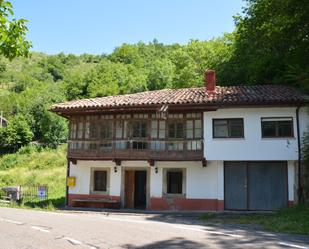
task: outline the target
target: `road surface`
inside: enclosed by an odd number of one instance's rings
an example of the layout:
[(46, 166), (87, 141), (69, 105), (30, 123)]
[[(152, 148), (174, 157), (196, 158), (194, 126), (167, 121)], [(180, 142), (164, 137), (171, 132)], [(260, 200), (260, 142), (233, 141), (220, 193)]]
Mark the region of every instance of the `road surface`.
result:
[(302, 249), (309, 248), (309, 236), (304, 236), (269, 233), (242, 226), (222, 225), (214, 227), (201, 225), (197, 219), (172, 215), (129, 214), (111, 213), (69, 212), (47, 212), (31, 210), (4, 208), (0, 208), (0, 249), (85, 249), (83, 248), (91, 249), (108, 248), (112, 249), (129, 248), (230, 248), (295, 248)]

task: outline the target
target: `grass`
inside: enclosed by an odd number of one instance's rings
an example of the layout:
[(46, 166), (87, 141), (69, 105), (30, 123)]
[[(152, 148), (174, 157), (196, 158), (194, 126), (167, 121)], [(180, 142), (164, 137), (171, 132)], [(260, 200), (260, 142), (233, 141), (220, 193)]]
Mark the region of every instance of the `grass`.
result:
[[(60, 146), (56, 149), (45, 149), (35, 146), (28, 146), (21, 149), (16, 153), (12, 154), (7, 154), (0, 157), (0, 187), (7, 186), (30, 185), (48, 185), (48, 200), (32, 199), (26, 199), (21, 203), (20, 207), (27, 208), (35, 208), (52, 210), (60, 206), (64, 205), (66, 168), (66, 146)], [(0, 204), (8, 206), (7, 205), (16, 207), (16, 204)]]
[(301, 234), (309, 235), (309, 205), (296, 205), (289, 208), (285, 208), (278, 211), (274, 213), (256, 214), (215, 214), (217, 213), (206, 214), (201, 217), (204, 221), (219, 223), (245, 224), (253, 224), (258, 225), (269, 231), (290, 233)]

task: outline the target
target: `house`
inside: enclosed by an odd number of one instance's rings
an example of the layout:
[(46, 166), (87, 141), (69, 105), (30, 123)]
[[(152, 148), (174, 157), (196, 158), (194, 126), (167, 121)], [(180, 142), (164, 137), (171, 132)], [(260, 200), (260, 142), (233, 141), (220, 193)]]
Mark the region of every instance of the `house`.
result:
[(145, 208), (151, 210), (272, 210), (291, 205), (297, 200), (301, 139), (309, 122), (309, 118), (306, 111), (306, 98), (291, 87), (276, 85), (234, 86), (224, 87), (216, 86), (215, 72), (209, 69), (205, 74), (205, 87), (177, 89), (167, 89), (115, 96), (77, 100), (53, 105), (51, 111), (67, 118), (70, 124), (70, 131), (68, 143), (68, 181), (67, 200), (69, 206), (93, 206), (100, 207), (119, 206), (123, 208)]

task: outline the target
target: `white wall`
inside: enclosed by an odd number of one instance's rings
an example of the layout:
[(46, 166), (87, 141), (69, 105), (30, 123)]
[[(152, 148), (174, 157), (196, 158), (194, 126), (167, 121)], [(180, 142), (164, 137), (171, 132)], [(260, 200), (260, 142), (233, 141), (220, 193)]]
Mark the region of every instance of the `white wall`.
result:
[(121, 190), (121, 171), (127, 168), (136, 168), (141, 167), (150, 169), (150, 179), (148, 179), (150, 184), (150, 197), (162, 197), (163, 191), (163, 168), (186, 168), (186, 188), (185, 190), (187, 198), (198, 199), (216, 199), (223, 200), (223, 161), (208, 161), (206, 167), (202, 167), (202, 161), (185, 161), (179, 162), (161, 161), (157, 161), (155, 165), (158, 169), (158, 173), (155, 173), (155, 167), (150, 167), (147, 161), (122, 161), (122, 166), (118, 167), (117, 173), (114, 172), (114, 163), (110, 161), (77, 161), (77, 165), (70, 164), (70, 176), (76, 176), (76, 187), (69, 187), (69, 194), (90, 194), (90, 182), (91, 168), (110, 168), (110, 178), (109, 195), (120, 196)]
[(150, 197), (162, 197), (163, 187), (163, 168), (186, 168), (186, 197), (194, 199), (218, 199), (223, 200), (223, 161), (208, 161), (206, 167), (202, 167), (202, 161), (169, 162), (165, 161), (166, 162), (156, 162), (155, 166), (159, 167), (158, 168), (158, 172), (156, 174), (154, 169), (151, 170), (150, 181)]
[[(296, 121), (296, 107), (284, 107), (280, 108), (254, 108), (222, 109), (212, 112), (204, 112), (204, 153), (206, 160), (298, 160), (297, 130)], [(261, 117), (293, 117), (294, 127), (294, 138), (262, 138), (261, 131)], [(244, 118), (244, 138), (234, 139), (236, 138), (213, 138), (212, 118)], [(302, 110), (300, 119), (301, 127), (306, 127), (308, 123), (308, 116), (305, 111)]]
[(76, 165), (70, 163), (70, 176), (76, 176), (76, 187), (69, 187), (69, 194), (90, 194), (90, 186), (91, 168), (109, 168), (109, 183), (110, 183), (107, 190), (108, 194), (114, 196), (120, 196), (121, 186), (121, 169), (118, 165), (117, 172), (114, 172), (115, 163), (111, 161), (84, 161), (78, 160)]

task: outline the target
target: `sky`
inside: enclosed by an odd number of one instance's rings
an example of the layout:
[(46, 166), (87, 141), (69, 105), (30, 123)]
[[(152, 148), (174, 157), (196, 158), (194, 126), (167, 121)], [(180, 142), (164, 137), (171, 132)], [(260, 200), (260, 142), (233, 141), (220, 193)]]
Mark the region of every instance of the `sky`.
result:
[(32, 50), (52, 54), (63, 52), (78, 54), (87, 53), (96, 54), (111, 53), (117, 47), (124, 43), (136, 43), (140, 41), (147, 43), (155, 39), (165, 44), (171, 44), (176, 43), (185, 44), (192, 39), (207, 40), (221, 35), (225, 32), (230, 32), (234, 30), (233, 14), (241, 13), (244, 2), (240, 0), (118, 0), (11, 0), (15, 17), (27, 19), (28, 34), (27, 39), (31, 41), (33, 46)]

